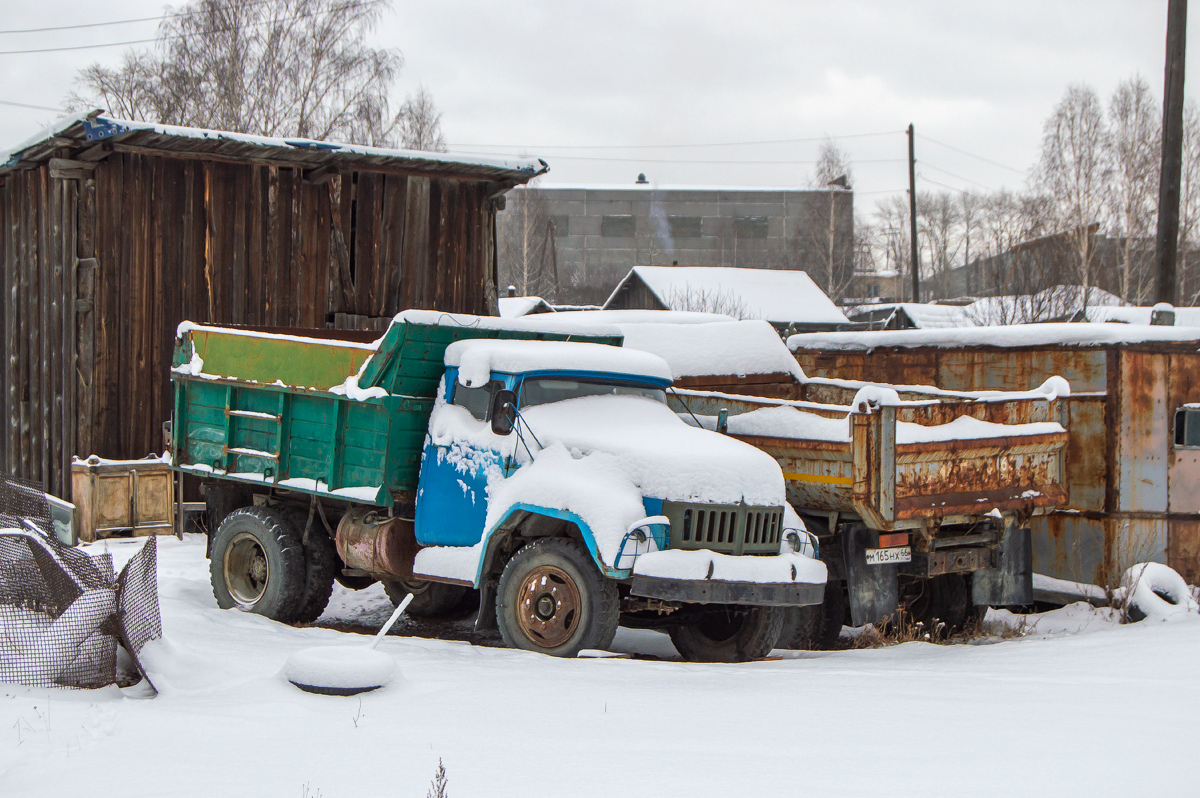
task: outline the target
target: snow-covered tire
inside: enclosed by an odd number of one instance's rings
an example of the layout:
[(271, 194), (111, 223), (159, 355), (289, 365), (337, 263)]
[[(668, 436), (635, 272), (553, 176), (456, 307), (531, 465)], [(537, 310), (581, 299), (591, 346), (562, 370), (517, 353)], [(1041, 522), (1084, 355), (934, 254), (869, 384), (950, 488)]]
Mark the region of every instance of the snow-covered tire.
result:
[(283, 622), (293, 622), (304, 601), (306, 562), (304, 549), (297, 533), (282, 512), (269, 507), (246, 507), (229, 512), (214, 535), (210, 563), (210, 574), (213, 592), (219, 606), (226, 609), (235, 607)]
[(1123, 575), (1121, 581), (1124, 615), (1128, 622), (1139, 622), (1147, 619), (1162, 620), (1200, 610), (1190, 588), (1182, 577), (1168, 566), (1158, 563), (1140, 563), (1129, 568)]
[[(323, 528), (315, 526), (309, 529), (308, 542), (304, 545), (305, 555), (305, 589), (301, 605), (292, 621), (299, 623), (311, 623), (320, 617), (329, 601), (336, 575), (341, 571), (342, 564), (335, 545)], [(307, 510), (293, 509), (288, 512), (287, 516), (298, 539), (302, 541), (305, 527), (308, 522)], [(314, 524), (320, 524), (319, 519), (314, 518)]]
[(669, 633), (672, 643), (684, 659), (693, 662), (744, 662), (764, 657), (777, 645), (784, 621), (784, 607), (752, 607), (722, 606), (709, 608), (703, 618), (695, 622), (671, 627)]
[(471, 589), (464, 586), (422, 580), (386, 581), (382, 582), (385, 592), (394, 605), (398, 605), (410, 593), (413, 597), (405, 613), (414, 618), (435, 619), (449, 615), (459, 608)]
[(562, 657), (572, 657), (583, 649), (606, 649), (611, 645), (619, 622), (619, 594), (616, 584), (602, 575), (587, 552), (573, 541), (561, 538), (544, 538), (523, 547), (506, 564), (499, 581), (496, 600), (496, 616), (501, 635), (508, 646)]
[(783, 649), (802, 650), (826, 650), (834, 647), (842, 629), (845, 611), (845, 592), (841, 582), (828, 582), (826, 586), (822, 604), (785, 608), (781, 634), (776, 647)]

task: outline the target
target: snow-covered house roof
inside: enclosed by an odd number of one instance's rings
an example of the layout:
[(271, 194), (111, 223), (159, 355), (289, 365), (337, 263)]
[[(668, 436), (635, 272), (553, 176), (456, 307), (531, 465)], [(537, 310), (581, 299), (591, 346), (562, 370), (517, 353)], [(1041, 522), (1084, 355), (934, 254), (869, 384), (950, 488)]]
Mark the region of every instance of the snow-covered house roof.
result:
[[(696, 309), (697, 304), (704, 305), (701, 309), (730, 313), (753, 319), (762, 319), (779, 326), (797, 325), (829, 328), (848, 323), (846, 316), (812, 280), (806, 272), (794, 270), (759, 269), (729, 267), (670, 267), (634, 266), (605, 302), (605, 310), (648, 306), (663, 309)], [(638, 287), (649, 292), (648, 302), (639, 297)]]
[(499, 315), (504, 318), (516, 318), (531, 314), (552, 312), (553, 308), (542, 298), (535, 296), (517, 296), (505, 297), (501, 296), (498, 301)]
[(385, 148), (298, 138), (273, 137), (112, 118), (97, 110), (89, 113), (66, 116), (12, 148), (0, 151), (0, 174), (10, 171), (24, 161), (44, 161), (64, 146), (92, 143), (144, 148), (163, 154), (200, 153), (224, 157), (267, 160), (281, 164), (318, 167), (335, 163), (350, 168), (398, 166), (410, 171), (444, 176), (457, 175), (523, 183), (549, 169), (544, 161), (500, 156), (482, 156)]
[(937, 329), (975, 326), (975, 322), (967, 315), (962, 306), (926, 303), (880, 303), (860, 307), (848, 314), (852, 321), (867, 321), (882, 329)]

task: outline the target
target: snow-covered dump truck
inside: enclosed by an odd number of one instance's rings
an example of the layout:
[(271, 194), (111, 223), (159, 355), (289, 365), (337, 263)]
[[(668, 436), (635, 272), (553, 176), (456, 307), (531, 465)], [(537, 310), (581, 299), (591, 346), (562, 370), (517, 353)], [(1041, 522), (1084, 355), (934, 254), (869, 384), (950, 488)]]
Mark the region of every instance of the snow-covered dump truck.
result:
[(787, 608), (821, 604), (827, 572), (800, 520), (785, 504), (784, 479), (776, 460), (751, 445), (687, 424), (664, 403), (672, 372), (660, 357), (620, 347), (621, 335), (614, 327), (554, 329), (552, 324), (408, 311), (397, 317), (383, 336), (327, 331), (287, 333), (182, 324), (171, 371), (175, 389), (171, 452), (175, 469), (204, 478), (212, 585), (218, 603), (293, 622), (315, 620), (326, 605), (335, 579), (354, 589), (380, 579), (395, 602), (413, 592), (409, 613), (432, 615), (450, 611), (478, 591), (478, 625), (498, 629), (510, 646), (564, 656), (610, 645), (618, 624), (666, 629), (683, 657), (693, 660), (747, 660), (765, 655), (776, 643)]
[[(829, 645), (841, 629), (847, 600), (853, 625), (878, 622), (904, 607), (912, 618), (958, 629), (982, 606), (1032, 604), (1031, 554), (1028, 521), (1064, 503), (1064, 453), (1067, 439), (1056, 394), (1070, 389), (1063, 380), (1052, 380), (1040, 390), (1023, 393), (958, 394), (929, 388), (902, 388), (806, 378), (771, 326), (759, 321), (717, 322), (687, 314), (623, 315), (601, 312), (596, 318), (615, 324), (624, 335), (624, 346), (660, 355), (670, 364), (675, 383), (667, 402), (689, 423), (726, 433), (773, 456), (784, 471), (788, 500), (820, 542), (820, 555), (831, 571), (823, 609), (792, 612), (782, 646)], [(812, 393), (819, 401), (790, 398)]]

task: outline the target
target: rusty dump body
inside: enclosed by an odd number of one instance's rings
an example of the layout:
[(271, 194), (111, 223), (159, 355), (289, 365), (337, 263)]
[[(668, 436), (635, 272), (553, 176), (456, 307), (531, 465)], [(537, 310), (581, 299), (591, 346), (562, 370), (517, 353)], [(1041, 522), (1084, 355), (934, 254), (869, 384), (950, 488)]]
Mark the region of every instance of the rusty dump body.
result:
[[(793, 336), (788, 343), (803, 371), (818, 382), (864, 381), (933, 386), (948, 391), (1026, 390), (1057, 374), (1070, 381), (1072, 394), (1059, 399), (1069, 438), (1066, 453), (1066, 506), (1032, 522), (1034, 571), (1053, 577), (1103, 585), (1114, 585), (1125, 568), (1139, 561), (1164, 561), (1194, 584), (1200, 575), (1200, 441), (1187, 435), (1194, 404), (1200, 403), (1200, 329), (1166, 328), (1157, 337), (1134, 325), (1071, 325), (1026, 325), (1019, 339), (1015, 333), (994, 333), (990, 343), (956, 340), (952, 331), (940, 342), (923, 330), (916, 337), (892, 332), (887, 339), (855, 338), (865, 334), (843, 333), (836, 336)], [(1079, 332), (1047, 329), (1040, 337), (1036, 328), (1068, 328)]]
[(1065, 501), (1062, 470), (1067, 434), (1061, 431), (996, 437), (897, 443), (897, 422), (916, 423), (926, 427), (944, 424), (964, 415), (986, 420), (1002, 417), (1005, 423), (1058, 422), (1061, 409), (1055, 400), (1028, 398), (1002, 401), (907, 404), (899, 406), (879, 406), (862, 401), (853, 407), (680, 389), (671, 399), (679, 412), (715, 417), (723, 410), (733, 416), (774, 407), (789, 407), (828, 419), (849, 419), (849, 440), (840, 441), (742, 434), (733, 435), (775, 456), (785, 473), (789, 501), (801, 512), (836, 513), (856, 516), (874, 531), (931, 529), (950, 524), (968, 524), (994, 510), (1024, 518), (1043, 513)]

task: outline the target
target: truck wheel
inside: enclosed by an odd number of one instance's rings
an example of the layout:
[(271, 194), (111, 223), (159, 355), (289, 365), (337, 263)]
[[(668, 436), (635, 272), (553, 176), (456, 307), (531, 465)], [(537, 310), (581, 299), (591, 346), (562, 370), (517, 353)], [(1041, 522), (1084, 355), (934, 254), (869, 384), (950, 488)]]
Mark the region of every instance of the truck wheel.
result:
[(845, 591), (841, 582), (829, 582), (826, 586), (823, 601), (819, 605), (785, 608), (781, 635), (777, 647), (796, 650), (828, 650), (834, 647), (842, 629), (845, 612)]
[[(305, 587), (303, 601), (293, 620), (298, 623), (311, 623), (319, 618), (327, 605), (332, 592), (333, 583), (342, 566), (336, 547), (322, 527), (309, 529), (309, 543), (304, 546), (305, 556)], [(308, 522), (307, 511), (296, 509), (288, 512), (287, 516), (297, 539), (302, 540), (305, 526)]]
[(456, 610), (470, 591), (468, 587), (423, 580), (382, 581), (385, 592), (394, 605), (398, 605), (407, 595), (412, 594), (413, 598), (405, 613), (415, 618), (435, 619), (449, 614)]
[(783, 607), (753, 607), (723, 606), (710, 608), (700, 621), (673, 627), (668, 631), (672, 642), (685, 660), (695, 662), (743, 662), (764, 657), (775, 647), (780, 635), (784, 619)]
[(298, 535), (281, 512), (268, 507), (247, 507), (231, 511), (222, 522), (213, 539), (210, 572), (213, 592), (219, 606), (226, 609), (235, 607), (283, 622), (291, 622), (302, 607), (306, 585), (305, 576), (306, 566), (304, 550)]
[(907, 602), (907, 609), (914, 621), (922, 622), (926, 630), (933, 631), (939, 621), (944, 624), (940, 636), (949, 636), (961, 632), (967, 625), (978, 617), (978, 610), (973, 604), (970, 586), (965, 575), (954, 573), (935, 576), (916, 583), (918, 594)]
[(582, 649), (606, 649), (612, 642), (619, 622), (619, 596), (616, 584), (602, 576), (592, 561), (590, 555), (574, 542), (563, 538), (545, 538), (522, 547), (506, 564), (499, 581), (496, 603), (496, 617), (501, 634), (507, 646), (563, 657), (573, 657)]

